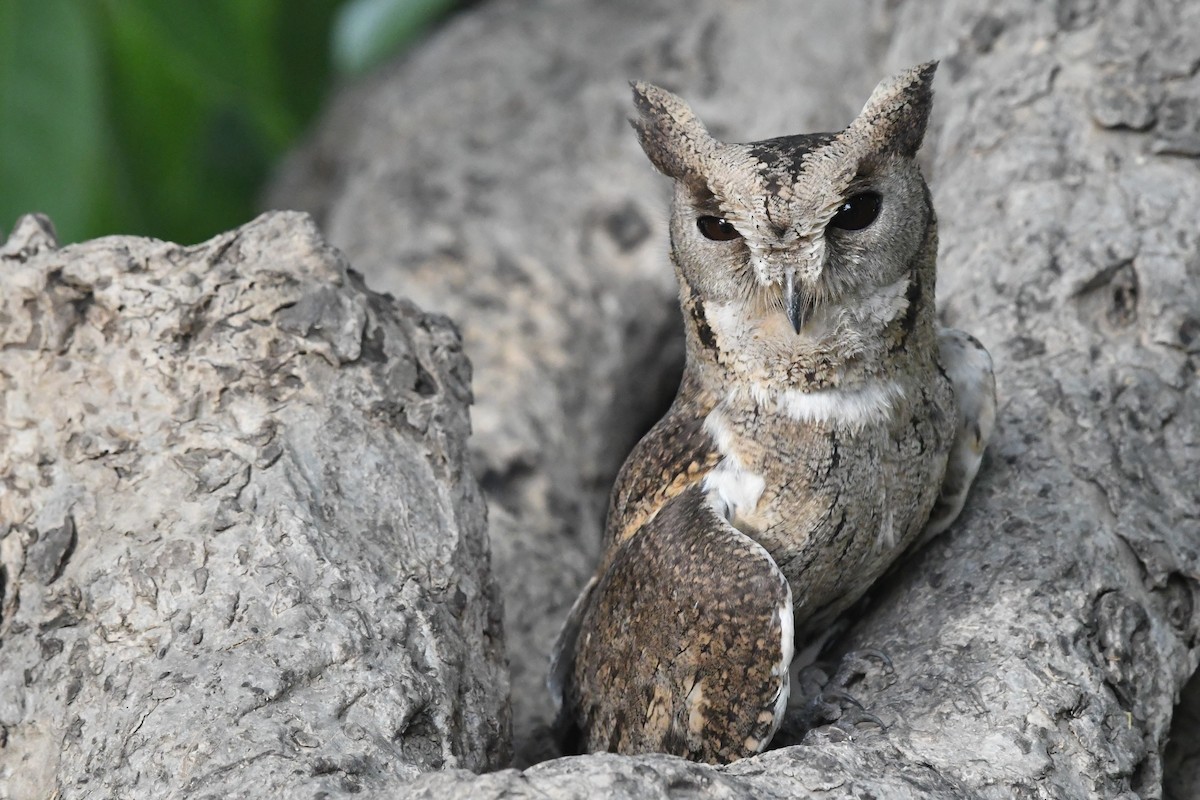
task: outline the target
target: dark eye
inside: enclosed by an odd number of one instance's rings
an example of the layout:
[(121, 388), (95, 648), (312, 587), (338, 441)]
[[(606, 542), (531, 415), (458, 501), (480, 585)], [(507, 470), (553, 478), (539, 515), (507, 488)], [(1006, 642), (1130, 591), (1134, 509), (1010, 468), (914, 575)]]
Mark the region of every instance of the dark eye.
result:
[(735, 239), (741, 236), (734, 226), (725, 219), (713, 216), (702, 216), (697, 219), (697, 225), (702, 235), (711, 240), (718, 241), (727, 241)]
[(878, 216), (881, 206), (881, 196), (875, 192), (864, 192), (852, 196), (847, 201), (843, 203), (829, 223), (832, 227), (845, 230), (860, 230), (872, 224)]

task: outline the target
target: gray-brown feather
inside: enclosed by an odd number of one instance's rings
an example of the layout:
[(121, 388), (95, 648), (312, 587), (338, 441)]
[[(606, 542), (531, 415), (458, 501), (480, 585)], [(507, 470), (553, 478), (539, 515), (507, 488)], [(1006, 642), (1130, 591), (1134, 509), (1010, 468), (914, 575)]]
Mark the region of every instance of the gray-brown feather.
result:
[(719, 461), (720, 456), (711, 437), (703, 428), (704, 420), (714, 404), (713, 399), (701, 394), (690, 379), (685, 376), (675, 401), (667, 412), (638, 443), (625, 462), (612, 490), (606, 532), (605, 551), (611, 553), (614, 548), (638, 530), (661, 509), (667, 501), (703, 479)]

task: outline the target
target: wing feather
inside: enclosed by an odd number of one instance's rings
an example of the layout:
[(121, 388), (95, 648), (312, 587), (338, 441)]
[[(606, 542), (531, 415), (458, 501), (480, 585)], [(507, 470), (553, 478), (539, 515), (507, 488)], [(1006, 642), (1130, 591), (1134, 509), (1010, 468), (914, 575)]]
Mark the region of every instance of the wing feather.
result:
[(793, 654), (791, 589), (766, 549), (738, 531), (716, 512), (700, 487), (695, 484), (665, 503), (657, 515), (621, 546), (585, 597), (564, 697), (567, 712), (580, 728), (588, 751), (665, 752), (700, 761), (725, 763), (762, 751), (778, 729), (789, 690), (788, 668)]

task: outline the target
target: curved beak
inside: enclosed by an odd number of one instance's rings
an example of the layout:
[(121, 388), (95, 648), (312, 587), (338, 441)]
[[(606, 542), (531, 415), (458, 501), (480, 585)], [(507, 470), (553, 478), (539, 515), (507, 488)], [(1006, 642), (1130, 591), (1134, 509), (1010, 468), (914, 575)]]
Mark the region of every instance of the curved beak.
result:
[(799, 333), (804, 324), (804, 308), (796, 283), (795, 269), (787, 269), (784, 276), (783, 295), (784, 310), (788, 319), (797, 334)]

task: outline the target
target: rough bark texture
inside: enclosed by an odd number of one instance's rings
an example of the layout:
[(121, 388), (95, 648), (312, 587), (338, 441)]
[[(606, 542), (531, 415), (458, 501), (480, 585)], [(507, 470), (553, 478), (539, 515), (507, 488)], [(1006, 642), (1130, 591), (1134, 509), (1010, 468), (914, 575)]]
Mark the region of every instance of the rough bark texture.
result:
[(628, 128), (627, 78), (647, 78), (683, 93), (717, 134), (745, 139), (844, 125), (878, 78), (929, 57), (943, 57), (927, 157), (942, 225), (941, 298), (947, 321), (976, 333), (995, 354), (1002, 403), (997, 437), (960, 523), (883, 582), (840, 646), (883, 648), (896, 664), (892, 676), (868, 675), (854, 690), (888, 730), (816, 730), (803, 743), (717, 769), (663, 757), (585, 756), (480, 776), (466, 772), (500, 764), (507, 741), (477, 497), (462, 464), (464, 378), (449, 328), (409, 308), (397, 317), (354, 283), (298, 217), (277, 217), (194, 250), (112, 239), (55, 252), (34, 226), (0, 255), (0, 378), (5, 384), (0, 496), (4, 597), (0, 650), (0, 775), (13, 798), (57, 787), (66, 795), (203, 795), (376, 792), (394, 797), (905, 797), (1052, 798), (1194, 796), (1195, 747), (1184, 732), (1164, 763), (1173, 705), (1198, 662), (1200, 570), (1200, 244), (1194, 210), (1200, 203), (1200, 9), (1179, 0), (1003, 0), (981, 3), (614, 2), (497, 0), (468, 10), (404, 63), (345, 94), (272, 192), (272, 205), (308, 207), (373, 284), (455, 315), (477, 370), (472, 462), (489, 497), (497, 573), (507, 607), (517, 749), (532, 760), (550, 709), (540, 686), (551, 638), (592, 564), (608, 485), (626, 450), (668, 397), (680, 350), (664, 228), (667, 188), (644, 161)]
[(1173, 704), (1197, 662), (1200, 508), (1200, 251), (1194, 210), (1200, 202), (1200, 9), (1186, 2), (1123, 0), (796, 4), (783, 2), (561, 2), (497, 2), (470, 10), (403, 64), (345, 95), (275, 187), (270, 203), (308, 207), (373, 282), (455, 315), (478, 372), (475, 460), (491, 502), (497, 571), (505, 592), (518, 750), (534, 751), (534, 727), (549, 714), (538, 686), (552, 634), (588, 570), (609, 479), (628, 445), (664, 399), (662, 376), (677, 360), (671, 275), (665, 260), (666, 182), (653, 177), (623, 121), (630, 113), (624, 80), (643, 77), (681, 92), (718, 134), (747, 139), (844, 125), (876, 80), (906, 65), (940, 56), (935, 128), (925, 149), (942, 224), (941, 299), (947, 321), (978, 334), (996, 357), (1002, 406), (997, 437), (963, 517), (947, 536), (898, 570), (842, 644), (885, 648), (897, 664), (894, 680), (864, 682), (858, 694), (891, 728), (838, 743), (827, 734), (721, 771), (660, 758), (582, 757), (479, 778), (450, 774), (424, 776), (406, 797), (583, 796), (600, 786), (613, 796), (1013, 797), (1157, 797)]
[(0, 797), (315, 797), (391, 787), (435, 767), (486, 769), (507, 763), (507, 693), (496, 591), (489, 573), (483, 501), (466, 463), (470, 374), (457, 331), (447, 320), (368, 291), (303, 214), (271, 214), (191, 249), (147, 239), (110, 238), (58, 250), (46, 219), (24, 217), (0, 255)]

